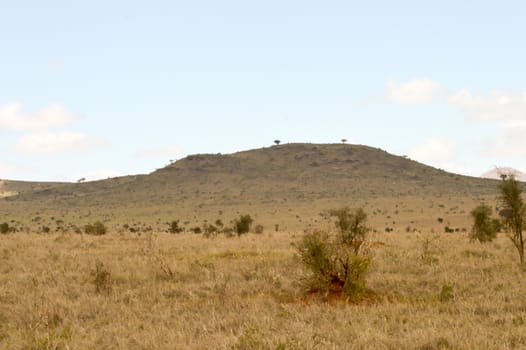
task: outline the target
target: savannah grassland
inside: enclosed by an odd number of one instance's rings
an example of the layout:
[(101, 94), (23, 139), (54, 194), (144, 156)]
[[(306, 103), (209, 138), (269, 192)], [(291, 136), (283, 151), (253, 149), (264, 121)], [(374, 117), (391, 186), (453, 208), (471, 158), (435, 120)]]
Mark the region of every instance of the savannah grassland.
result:
[[(69, 233), (36, 234), (19, 232), (0, 236), (0, 349), (96, 349), (110, 348), (133, 349), (321, 349), (459, 349), (501, 349), (526, 348), (526, 275), (519, 265), (516, 251), (507, 237), (501, 233), (495, 242), (483, 244), (469, 242), (468, 232), (443, 233), (444, 225), (470, 228), (469, 212), (474, 200), (453, 198), (425, 206), (413, 203), (405, 207), (389, 201), (369, 204), (370, 223), (376, 230), (370, 237), (373, 262), (366, 281), (370, 291), (362, 302), (352, 304), (343, 298), (308, 293), (302, 281), (304, 273), (295, 248), (303, 230), (277, 231), (268, 228), (261, 234), (250, 233), (239, 237), (228, 238), (223, 235), (208, 239), (193, 233), (172, 234), (154, 231), (137, 234), (113, 231), (103, 236), (92, 236)], [(401, 222), (391, 234), (384, 231), (384, 226), (393, 221)], [(453, 203), (461, 203), (465, 206), (450, 210)], [(329, 229), (330, 222), (319, 224)]]
[[(526, 349), (526, 273), (519, 265), (517, 251), (503, 232), (491, 244), (469, 242), (470, 212), (481, 200), (496, 208), (497, 181), (470, 178), (448, 173), (368, 146), (291, 144), (226, 155), (205, 155), (188, 157), (148, 175), (131, 176), (81, 184), (53, 184), (6, 181), (1, 184), (0, 220), (17, 230), (0, 236), (0, 349), (401, 349)], [(305, 282), (305, 272), (297, 252), (297, 245), (306, 230), (334, 231), (334, 223), (319, 213), (343, 206), (364, 207), (372, 230), (368, 245), (373, 260), (367, 278), (368, 292), (363, 300), (353, 303), (338, 295), (309, 292)], [(221, 220), (227, 226), (241, 214), (251, 214), (255, 224), (263, 225), (263, 233), (229, 237), (223, 234), (209, 238), (189, 232), (190, 228)], [(108, 228), (108, 234), (100, 236), (80, 235), (83, 226), (100, 219)], [(168, 223), (178, 219), (187, 232), (177, 234), (167, 233)]]

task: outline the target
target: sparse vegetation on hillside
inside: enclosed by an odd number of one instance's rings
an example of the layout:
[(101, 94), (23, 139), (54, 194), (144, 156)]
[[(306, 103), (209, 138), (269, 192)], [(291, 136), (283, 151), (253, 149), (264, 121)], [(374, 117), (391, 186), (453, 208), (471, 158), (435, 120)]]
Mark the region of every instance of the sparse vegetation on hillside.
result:
[[(35, 216), (58, 216), (66, 222), (82, 227), (88, 219), (98, 218), (109, 227), (133, 220), (140, 221), (146, 226), (166, 230), (165, 223), (172, 221), (174, 215), (192, 223), (183, 225), (187, 227), (203, 224), (199, 220), (191, 218), (195, 215), (205, 218), (215, 217), (223, 209), (225, 216), (232, 217), (249, 210), (253, 212), (258, 211), (258, 223), (271, 228), (275, 223), (273, 211), (279, 207), (301, 209), (303, 218), (314, 217), (322, 208), (341, 207), (351, 198), (355, 201), (412, 198), (440, 196), (444, 198), (451, 196), (472, 198), (476, 196), (493, 194), (498, 181), (473, 178), (452, 174), (371, 147), (346, 144), (281, 144), (277, 147), (270, 147), (231, 154), (208, 154), (188, 156), (148, 175), (129, 176), (85, 183), (32, 183), (5, 181), (4, 190), (21, 193), (17, 196), (0, 199), (0, 217), (8, 217), (25, 223)], [(290, 220), (286, 217), (289, 222), (279, 222), (282, 229), (288, 228), (303, 229), (304, 224), (297, 220)], [(129, 225), (136, 230), (142, 230), (136, 225)]]

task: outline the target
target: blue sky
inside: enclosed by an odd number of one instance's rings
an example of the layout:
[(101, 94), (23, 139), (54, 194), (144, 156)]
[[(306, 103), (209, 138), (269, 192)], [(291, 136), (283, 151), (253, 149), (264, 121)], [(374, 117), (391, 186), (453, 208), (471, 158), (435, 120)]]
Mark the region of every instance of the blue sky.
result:
[(477, 175), (496, 165), (526, 170), (526, 50), (523, 45), (526, 32), (526, 3), (519, 1), (271, 1), (260, 2), (240, 1), (0, 1), (0, 178), (34, 180), (75, 180), (82, 177), (90, 179), (149, 172), (189, 153), (227, 153), (272, 145), (272, 141), (333, 143), (345, 138), (352, 142), (376, 147), (454, 172)]

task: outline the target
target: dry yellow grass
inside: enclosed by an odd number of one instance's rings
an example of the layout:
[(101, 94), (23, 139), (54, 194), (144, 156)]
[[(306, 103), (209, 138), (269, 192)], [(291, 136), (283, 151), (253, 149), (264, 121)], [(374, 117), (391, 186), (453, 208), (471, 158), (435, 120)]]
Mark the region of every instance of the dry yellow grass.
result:
[[(20, 233), (0, 236), (0, 348), (11, 349), (37, 348), (94, 349), (112, 348), (123, 349), (366, 349), (499, 349), (526, 348), (526, 273), (518, 266), (516, 252), (502, 233), (495, 242), (484, 245), (470, 243), (465, 233), (446, 234), (418, 233), (375, 233), (371, 239), (385, 244), (376, 244), (368, 285), (376, 295), (375, 299), (356, 305), (338, 301), (327, 302), (321, 297), (307, 299), (299, 282), (302, 272), (293, 244), (301, 233), (279, 232), (231, 238), (206, 239), (198, 235), (143, 234), (139, 235), (112, 233), (99, 237), (64, 234), (41, 235)], [(98, 283), (94, 273), (99, 263)]]

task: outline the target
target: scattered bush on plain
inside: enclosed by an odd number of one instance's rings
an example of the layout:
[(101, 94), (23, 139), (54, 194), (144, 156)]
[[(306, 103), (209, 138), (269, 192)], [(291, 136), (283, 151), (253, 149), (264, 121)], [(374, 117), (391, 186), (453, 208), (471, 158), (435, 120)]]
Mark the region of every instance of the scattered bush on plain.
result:
[(335, 210), (331, 210), (329, 214), (336, 218), (337, 234), (333, 235), (323, 231), (315, 231), (304, 235), (298, 246), (299, 255), (304, 266), (308, 273), (307, 280), (311, 291), (321, 291), (327, 294), (332, 293), (342, 293), (352, 301), (356, 301), (362, 298), (366, 290), (365, 283), (365, 277), (370, 264), (370, 256), (364, 248), (367, 234), (371, 229), (366, 225), (367, 214), (361, 208), (352, 210), (347, 207)]
[(262, 234), (264, 232), (264, 228), (261, 224), (257, 224), (254, 229), (254, 233), (258, 234)]
[(6, 234), (10, 231), (10, 227), (8, 223), (7, 222), (3, 222), (5, 223), (0, 224), (0, 234)]
[(485, 204), (481, 204), (471, 211), (471, 215), (473, 219), (473, 224), (470, 235), (470, 240), (477, 240), (481, 243), (490, 242), (495, 239), (497, 234), (500, 229), (500, 224), (499, 220), (491, 218), (492, 208)]
[(107, 233), (107, 229), (105, 225), (101, 222), (97, 221), (92, 224), (90, 223), (84, 226), (84, 231), (86, 234), (95, 235), (103, 235)]
[(173, 220), (173, 221), (169, 223), (169, 225), (168, 232), (174, 234), (178, 234), (184, 231), (184, 228), (179, 226), (179, 220)]
[(241, 235), (249, 232), (252, 224), (253, 220), (250, 215), (246, 214), (247, 215), (242, 215), (237, 219), (235, 219), (233, 223), (234, 229), (234, 230), (238, 235), (239, 236)]

